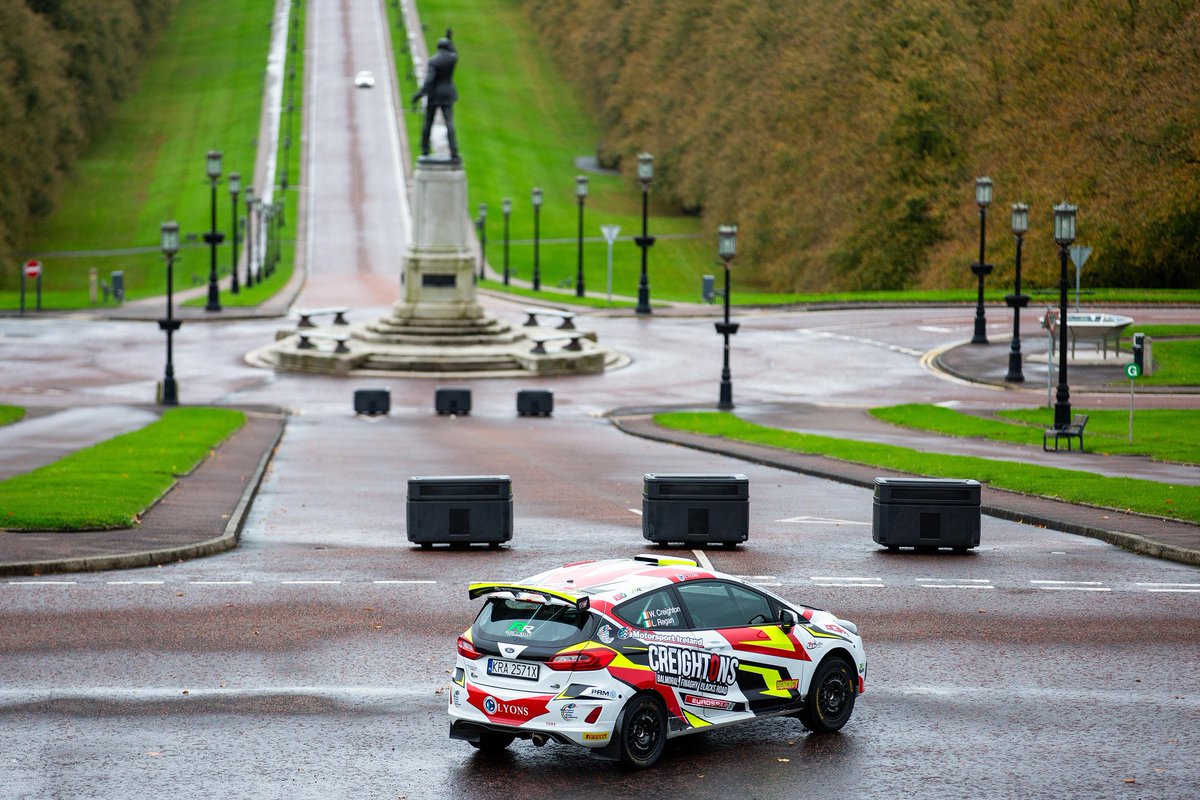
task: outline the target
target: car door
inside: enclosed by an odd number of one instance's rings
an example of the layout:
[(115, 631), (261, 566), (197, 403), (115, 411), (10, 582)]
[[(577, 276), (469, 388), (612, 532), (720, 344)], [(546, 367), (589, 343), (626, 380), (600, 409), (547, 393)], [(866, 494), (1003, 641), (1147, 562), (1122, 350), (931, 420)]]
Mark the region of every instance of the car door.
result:
[(785, 632), (779, 621), (780, 604), (773, 599), (742, 584), (719, 580), (682, 582), (675, 588), (696, 632), (703, 634), (711, 653), (734, 661), (735, 680), (723, 697), (724, 702), (711, 702), (703, 715), (713, 722), (730, 721), (744, 714), (755, 715), (782, 711), (798, 706), (806, 669), (811, 669), (811, 662), (804, 646), (794, 635), (795, 629)]

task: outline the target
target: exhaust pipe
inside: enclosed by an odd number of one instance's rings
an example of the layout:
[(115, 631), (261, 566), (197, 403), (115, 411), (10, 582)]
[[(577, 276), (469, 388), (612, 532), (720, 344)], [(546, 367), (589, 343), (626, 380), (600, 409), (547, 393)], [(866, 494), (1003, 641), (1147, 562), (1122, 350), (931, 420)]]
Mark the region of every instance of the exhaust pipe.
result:
[(545, 745), (549, 738), (546, 734), (540, 733), (534, 733), (531, 738), (533, 744), (537, 747), (541, 747)]

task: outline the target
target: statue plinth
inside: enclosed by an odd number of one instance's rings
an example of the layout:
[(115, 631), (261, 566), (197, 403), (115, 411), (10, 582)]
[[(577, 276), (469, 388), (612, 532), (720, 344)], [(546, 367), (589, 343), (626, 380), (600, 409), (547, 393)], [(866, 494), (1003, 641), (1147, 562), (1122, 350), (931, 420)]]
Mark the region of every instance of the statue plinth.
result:
[(402, 297), (394, 306), (392, 317), (397, 319), (481, 319), (485, 314), (476, 301), (475, 257), (469, 245), (469, 221), (466, 176), (460, 159), (422, 157), (414, 170), (412, 203), (413, 215), (412, 239), (404, 257), (402, 276)]

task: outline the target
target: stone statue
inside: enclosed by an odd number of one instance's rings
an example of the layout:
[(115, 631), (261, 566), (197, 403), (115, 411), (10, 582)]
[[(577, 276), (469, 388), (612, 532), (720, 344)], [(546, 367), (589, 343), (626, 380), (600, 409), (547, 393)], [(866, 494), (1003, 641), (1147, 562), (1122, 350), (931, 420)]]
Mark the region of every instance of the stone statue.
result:
[(453, 118), (453, 105), (457, 99), (457, 92), (452, 79), (457, 60), (457, 53), (451, 38), (453, 32), (447, 28), (446, 35), (437, 42), (437, 53), (428, 61), (424, 83), (418, 92), (413, 95), (412, 102), (414, 107), (422, 96), (426, 98), (426, 110), (421, 142), (421, 152), (424, 157), (430, 155), (430, 136), (436, 113), (440, 108), (446, 126), (451, 160), (455, 161), (459, 160), (459, 155)]

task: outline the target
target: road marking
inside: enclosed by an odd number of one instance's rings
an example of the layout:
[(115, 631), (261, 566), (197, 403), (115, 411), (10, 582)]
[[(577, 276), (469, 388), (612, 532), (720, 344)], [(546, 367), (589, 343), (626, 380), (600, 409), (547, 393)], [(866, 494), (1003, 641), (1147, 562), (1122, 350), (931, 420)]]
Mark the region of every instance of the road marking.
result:
[(693, 550), (693, 552), (696, 557), (697, 562), (706, 570), (713, 571), (714, 567), (704, 551), (700, 550)]
[(881, 583), (849, 583), (827, 582), (813, 584), (819, 587), (832, 587), (855, 588), (887, 588)]
[(774, 581), (778, 580), (777, 576), (761, 575), (734, 575), (734, 577), (745, 580), (754, 581)]
[(436, 584), (438, 581), (430, 580), (374, 580), (373, 583), (379, 585), (415, 584)]
[(918, 330), (925, 332), (942, 333), (952, 333), (963, 328), (957, 329), (931, 325), (918, 326)]
[(1140, 582), (1135, 584), (1136, 586), (1151, 587), (1187, 587), (1200, 588), (1200, 583), (1183, 583), (1161, 582)]
[(280, 584), (287, 585), (332, 585), (341, 584), (342, 580), (283, 580)]
[(854, 343), (858, 343), (880, 348), (899, 353), (920, 358), (925, 355), (923, 351), (866, 338), (804, 328), (798, 328), (796, 332), (813, 336), (817, 338), (832, 339)]
[(1057, 580), (1030, 580), (1029, 582), (1033, 584), (1044, 585), (1061, 585), (1084, 586), (1103, 586), (1103, 581), (1079, 581)]
[(33, 580), (31, 581), (7, 581), (11, 585), (38, 585), (61, 586), (76, 585), (77, 581), (65, 581), (43, 580)]
[(832, 518), (806, 516), (798, 516), (776, 520), (777, 523), (812, 524), (858, 525), (865, 526), (873, 524), (869, 522)]
[(810, 580), (817, 581), (845, 581), (868, 582), (881, 582), (883, 578), (873, 577), (836, 576), (810, 576)]
[(968, 584), (932, 583), (930, 584), (920, 584), (921, 588), (956, 589), (987, 589), (989, 590), (997, 588), (991, 585), (976, 583)]
[(992, 583), (991, 579), (948, 578), (917, 578), (915, 579), (918, 583), (923, 582), (943, 582), (966, 583), (978, 583), (982, 584), (987, 583)]
[(107, 581), (106, 585), (161, 585), (165, 582), (161, 580), (128, 580), (124, 581)]
[(252, 585), (253, 582), (248, 580), (218, 580), (202, 581), (190, 581), (189, 584), (194, 585)]
[(628, 508), (627, 510), (639, 516), (642, 516), (643, 512), (641, 509), (632, 508)]
[(1191, 588), (1149, 588), (1145, 591), (1153, 593), (1200, 593), (1200, 588), (1193, 589)]
[(1040, 586), (1039, 589), (1051, 591), (1055, 590), (1062, 591), (1079, 591), (1102, 592), (1110, 592), (1113, 590), (1108, 587), (1082, 586)]

